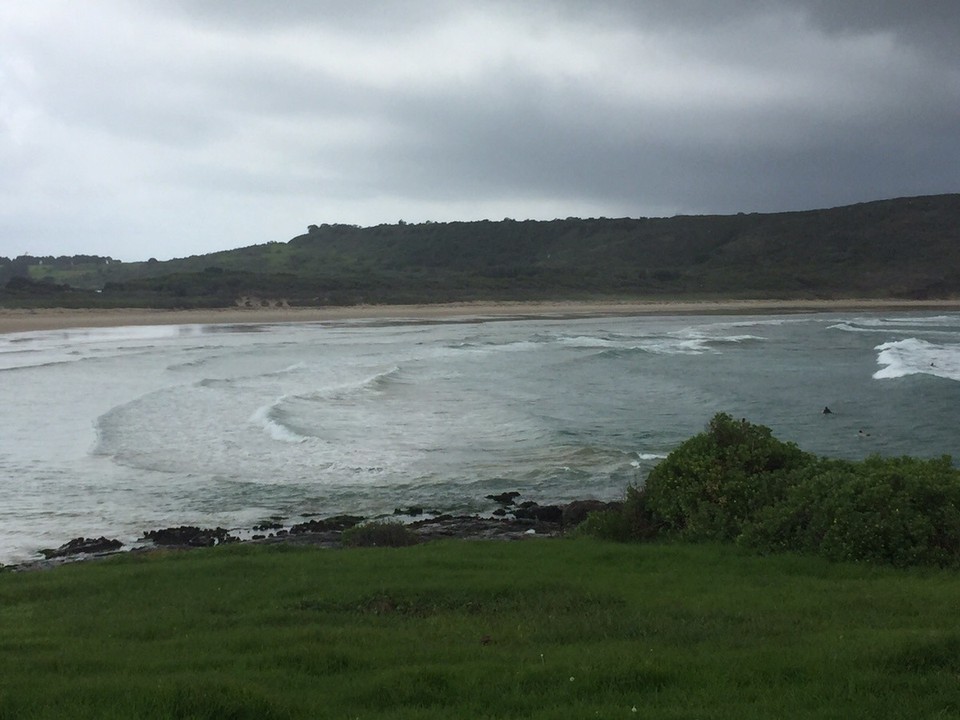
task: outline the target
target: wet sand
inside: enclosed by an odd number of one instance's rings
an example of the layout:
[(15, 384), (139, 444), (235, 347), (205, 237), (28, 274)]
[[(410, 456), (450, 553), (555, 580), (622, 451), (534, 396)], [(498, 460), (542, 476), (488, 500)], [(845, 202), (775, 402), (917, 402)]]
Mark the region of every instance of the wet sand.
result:
[(960, 300), (905, 301), (844, 299), (840, 300), (740, 300), (718, 301), (595, 301), (489, 302), (407, 305), (365, 305), (341, 307), (283, 308), (235, 308), (184, 310), (118, 309), (0, 309), (0, 333), (10, 333), (77, 328), (196, 324), (219, 324), (345, 321), (359, 319), (409, 321), (537, 317), (546, 318), (695, 314), (768, 314), (843, 311), (918, 311), (939, 310), (951, 312), (960, 310)]

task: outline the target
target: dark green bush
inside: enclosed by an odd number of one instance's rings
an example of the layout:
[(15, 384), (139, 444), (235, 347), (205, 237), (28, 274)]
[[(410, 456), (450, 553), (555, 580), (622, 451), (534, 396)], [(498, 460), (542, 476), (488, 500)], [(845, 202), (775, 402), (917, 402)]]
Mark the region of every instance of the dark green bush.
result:
[(341, 538), (342, 544), (349, 547), (400, 547), (413, 545), (419, 543), (419, 538), (415, 532), (400, 522), (385, 521), (383, 522), (372, 522), (355, 526), (344, 531)]
[(960, 559), (960, 471), (953, 467), (949, 456), (931, 460), (911, 458), (883, 458), (875, 456), (861, 462), (823, 460), (808, 468), (789, 489), (783, 501), (763, 509), (741, 538), (743, 544), (764, 550), (788, 550), (814, 553), (836, 560), (855, 560), (882, 563), (903, 567), (914, 565), (956, 565)]
[(800, 450), (795, 444), (782, 442), (773, 437), (769, 428), (733, 418), (720, 412), (711, 420), (706, 431), (686, 441), (651, 471), (645, 484), (646, 508), (668, 529), (684, 539), (697, 540), (732, 540), (739, 536), (744, 526), (753, 520), (761, 510), (782, 500), (795, 478), (797, 471), (815, 461), (815, 457)]
[(585, 521), (577, 527), (577, 532), (603, 539), (624, 542), (654, 538), (659, 531), (659, 521), (648, 509), (646, 503), (646, 494), (644, 490), (632, 486), (627, 489), (625, 500), (616, 509), (591, 512)]
[(860, 462), (822, 459), (774, 438), (768, 428), (718, 413), (705, 431), (682, 444), (650, 473), (644, 489), (630, 488), (620, 510), (591, 514), (579, 531), (602, 538), (621, 541), (649, 538), (661, 531), (674, 537), (696, 541), (734, 541), (762, 551), (792, 551), (820, 555), (830, 559), (874, 562), (903, 567), (915, 565), (960, 566), (960, 473), (948, 456), (933, 460), (872, 457)]

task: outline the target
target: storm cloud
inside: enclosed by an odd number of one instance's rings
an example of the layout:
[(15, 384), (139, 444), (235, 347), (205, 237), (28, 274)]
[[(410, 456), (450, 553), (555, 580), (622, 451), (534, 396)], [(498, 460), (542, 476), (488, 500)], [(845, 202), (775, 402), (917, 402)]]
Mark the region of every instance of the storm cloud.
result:
[(850, 0), (842, 3), (813, 0), (484, 1), (318, 2), (100, 0), (96, 3), (38, 0), (0, 6), (0, 255), (99, 253), (128, 260), (186, 255), (290, 238), (312, 223), (339, 222), (367, 225), (398, 221), (658, 215), (797, 210), (901, 196), (960, 191), (960, 3), (949, 1)]

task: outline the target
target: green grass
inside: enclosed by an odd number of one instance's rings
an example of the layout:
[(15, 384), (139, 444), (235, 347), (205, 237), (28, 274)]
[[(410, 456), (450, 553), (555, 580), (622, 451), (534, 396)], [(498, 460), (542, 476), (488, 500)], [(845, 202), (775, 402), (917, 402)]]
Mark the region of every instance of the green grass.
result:
[(0, 575), (0, 719), (7, 718), (614, 718), (918, 718), (960, 716), (960, 574), (938, 570), (898, 570), (794, 556), (758, 557), (726, 545), (623, 545), (580, 539), (507, 543), (443, 542), (398, 549), (378, 548), (337, 551), (248, 545), (123, 557), (40, 572)]

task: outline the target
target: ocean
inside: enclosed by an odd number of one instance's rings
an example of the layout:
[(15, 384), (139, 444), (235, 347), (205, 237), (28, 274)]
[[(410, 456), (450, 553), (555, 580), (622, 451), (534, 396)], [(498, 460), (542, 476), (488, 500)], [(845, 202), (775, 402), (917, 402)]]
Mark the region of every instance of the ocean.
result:
[(438, 322), (360, 321), (329, 323), (156, 326), (0, 334), (0, 564), (35, 559), (39, 548), (58, 546), (73, 537), (104, 535), (134, 544), (145, 530), (185, 524), (246, 530), (271, 517), (290, 523), (344, 512), (377, 517), (412, 505), (439, 512), (488, 513), (496, 506), (484, 496), (513, 489), (539, 503), (620, 498), (629, 484), (641, 484), (652, 466), (721, 411), (769, 426), (777, 436), (818, 454), (857, 459), (871, 454), (960, 457), (960, 313), (820, 313), (790, 315), (497, 319), (477, 317)]

